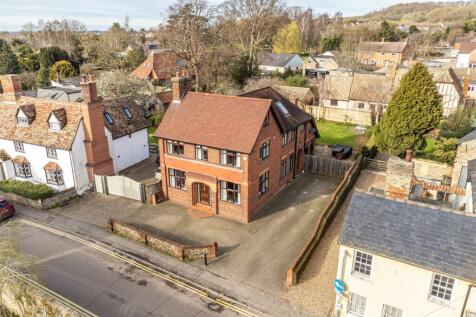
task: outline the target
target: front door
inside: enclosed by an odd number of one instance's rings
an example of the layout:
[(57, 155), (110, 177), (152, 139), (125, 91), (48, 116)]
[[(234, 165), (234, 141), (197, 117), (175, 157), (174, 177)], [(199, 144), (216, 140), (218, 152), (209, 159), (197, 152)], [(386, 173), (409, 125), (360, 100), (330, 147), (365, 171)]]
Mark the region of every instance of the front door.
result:
[(198, 202), (203, 204), (210, 205), (210, 187), (202, 183), (198, 183), (197, 186), (197, 200)]

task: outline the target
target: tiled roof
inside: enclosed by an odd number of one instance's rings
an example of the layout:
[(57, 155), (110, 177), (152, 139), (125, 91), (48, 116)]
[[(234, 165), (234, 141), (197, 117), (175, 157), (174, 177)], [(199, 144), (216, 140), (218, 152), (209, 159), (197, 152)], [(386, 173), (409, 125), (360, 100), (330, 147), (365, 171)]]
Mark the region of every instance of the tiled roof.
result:
[(271, 53), (265, 52), (267, 53), (259, 53), (257, 59), (258, 65), (270, 66), (279, 67), (284, 67), (296, 56), (300, 56), (296, 54), (277, 54)]
[(454, 68), (448, 67), (450, 68), (430, 68), (428, 69), (431, 74), (432, 74), (433, 78), (433, 80), (437, 83), (442, 83), (453, 84), (458, 92), (458, 93), (462, 94), (463, 90), (463, 88), (459, 79), (456, 73), (453, 69)]
[(24, 113), (28, 120), (28, 123), (31, 124), (34, 120), (36, 116), (36, 112), (35, 107), (33, 104), (28, 104), (24, 105), (20, 105), (18, 108)]
[(474, 159), (469, 161), (468, 162), (468, 173), (469, 179), (471, 183), (472, 192), (473, 212), (476, 212), (476, 159)]
[[(82, 118), (81, 110), (78, 103), (68, 103), (22, 96), (18, 100), (17, 104), (13, 103), (4, 102), (0, 95), (0, 139), (4, 139), (32, 144), (40, 145), (53, 148), (69, 150), (74, 140), (80, 122)], [(48, 118), (53, 111), (63, 108), (66, 114), (67, 121), (63, 129), (59, 131), (53, 131), (49, 129)], [(16, 115), (19, 108), (25, 105), (34, 105), (35, 113), (35, 118), (28, 127), (17, 124)], [(32, 113), (31, 106), (29, 106), (27, 112)]]
[(325, 99), (348, 100), (349, 98), (353, 77), (352, 75), (342, 74), (331, 74), (325, 78), (322, 91), (323, 98)]
[(349, 97), (350, 100), (364, 101), (382, 103), (387, 103), (391, 100), (392, 92), (393, 80), (388, 77), (384, 75), (368, 74), (359, 73), (355, 73), (351, 87)]
[(61, 127), (61, 130), (66, 125), (67, 121), (67, 116), (65, 108), (58, 108), (60, 109), (56, 109), (52, 110), (52, 114), (57, 118), (60, 123)]
[(345, 218), (344, 225), (339, 240), (340, 244), (438, 272), (474, 282), (476, 281), (476, 217), (458, 214), (431, 208), (424, 206), (391, 200), (373, 195), (356, 192), (353, 196)]
[(60, 166), (55, 162), (51, 162), (51, 161), (47, 163), (43, 168), (45, 170), (57, 171), (61, 171), (62, 170)]
[(473, 130), (464, 136), (460, 139), (459, 139), (458, 143), (460, 144), (476, 140), (476, 129)]
[(163, 50), (158, 52), (154, 51), (151, 52), (143, 63), (136, 68), (132, 73), (132, 75), (142, 79), (157, 79), (162, 80), (169, 79), (175, 76), (176, 72), (180, 71), (184, 68), (185, 64), (177, 55), (174, 51), (168, 50)]
[(36, 95), (37, 99), (38, 98), (53, 100), (64, 101), (68, 102), (70, 101), (79, 102), (83, 100), (82, 92), (80, 88), (74, 88), (52, 87), (44, 87), (38, 89)]
[(156, 132), (159, 138), (168, 139), (203, 145), (219, 149), (224, 149), (244, 153), (251, 153), (266, 115), (271, 106), (272, 100), (268, 99), (250, 98), (234, 96), (189, 92), (180, 103), (172, 102), (162, 120)]
[[(104, 111), (110, 114), (115, 123), (111, 124), (106, 120), (104, 121), (106, 126), (111, 133), (114, 140), (115, 139), (145, 129), (149, 126), (149, 121), (145, 118), (142, 106), (138, 104), (129, 97), (107, 101), (103, 101)], [(132, 115), (131, 119), (128, 118), (124, 109), (125, 108), (129, 109), (129, 110)]]
[(25, 158), (27, 157), (21, 156), (17, 156), (12, 160), (13, 162), (13, 163), (21, 165), (27, 164), (30, 162)]
[(311, 89), (312, 88), (296, 87), (280, 85), (274, 85), (272, 88), (285, 97), (292, 102), (295, 97), (306, 104), (311, 104), (315, 97)]
[[(296, 105), (292, 103), (287, 99), (276, 91), (270, 87), (265, 87), (263, 88), (242, 94), (241, 96), (248, 97), (264, 99), (270, 99), (273, 101), (272, 106), (272, 110), (276, 117), (282, 131), (282, 132), (286, 132), (294, 129), (303, 123), (310, 121), (314, 124), (314, 121), (312, 116), (302, 110)], [(319, 137), (318, 133), (316, 128), (316, 137)]]
[(401, 53), (402, 53), (408, 44), (405, 42), (361, 42), (358, 48), (359, 51), (376, 52)]
[(472, 51), (476, 49), (476, 42), (464, 42), (460, 44), (459, 54), (470, 54)]
[(8, 154), (4, 149), (0, 149), (0, 161), (7, 161), (11, 159), (11, 158)]
[(165, 91), (167, 92), (162, 92), (157, 94), (157, 98), (164, 104), (170, 104), (173, 100), (173, 92), (171, 91)]

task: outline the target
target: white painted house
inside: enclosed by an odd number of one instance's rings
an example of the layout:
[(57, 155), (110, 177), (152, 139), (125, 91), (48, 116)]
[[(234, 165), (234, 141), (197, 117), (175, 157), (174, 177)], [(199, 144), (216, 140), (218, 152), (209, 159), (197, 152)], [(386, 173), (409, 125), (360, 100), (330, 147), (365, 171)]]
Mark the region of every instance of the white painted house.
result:
[(61, 190), (74, 188), (80, 193), (90, 188), (94, 175), (112, 175), (149, 157), (147, 128), (149, 123), (142, 114), (142, 108), (131, 100), (125, 99), (104, 102), (96, 95), (96, 84), (92, 80), (81, 83), (84, 102), (65, 102), (22, 96), (19, 76), (15, 75), (0, 76), (3, 93), (0, 97), (0, 179), (15, 179), (47, 184), (54, 189)]
[(262, 72), (267, 73), (275, 73), (273, 72), (283, 73), (287, 70), (291, 70), (295, 72), (299, 72), (302, 70), (304, 61), (298, 54), (285, 54), (263, 53), (259, 53), (258, 56), (258, 62), (259, 68)]
[(392, 200), (372, 194), (358, 192), (353, 195), (339, 240), (340, 245), (337, 278), (343, 281), (345, 286), (343, 294), (336, 297), (338, 312), (336, 316), (383, 317), (427, 316), (438, 317), (473, 317), (476, 312), (476, 229), (476, 217), (453, 212), (440, 210), (418, 204)]
[(456, 67), (459, 68), (476, 68), (476, 42), (467, 42), (463, 43), (460, 43), (458, 47), (457, 54)]

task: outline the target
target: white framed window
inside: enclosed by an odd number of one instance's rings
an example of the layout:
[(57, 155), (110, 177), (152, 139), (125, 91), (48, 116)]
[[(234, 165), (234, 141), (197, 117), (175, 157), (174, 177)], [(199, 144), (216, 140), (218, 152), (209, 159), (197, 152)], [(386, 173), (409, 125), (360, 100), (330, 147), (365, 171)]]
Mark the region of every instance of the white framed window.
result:
[(349, 301), (347, 311), (352, 313), (358, 316), (364, 316), (365, 312), (366, 304), (366, 297), (350, 292), (349, 293)]
[(46, 176), (46, 180), (48, 184), (57, 185), (63, 185), (64, 183), (63, 175), (61, 170), (45, 170)]
[(281, 158), (280, 165), (280, 177), (284, 177), (286, 175), (287, 169), (287, 158), (283, 158), (282, 160)]
[(184, 144), (181, 142), (168, 140), (167, 143), (167, 153), (169, 154), (180, 155), (184, 155)]
[(204, 146), (200, 145), (196, 145), (195, 148), (195, 157), (197, 160), (201, 160), (208, 161), (208, 148)]
[(29, 122), (28, 118), (19, 116), (17, 116), (17, 123), (20, 125), (25, 126), (29, 126)]
[(184, 171), (182, 171), (174, 169), (168, 168), (169, 174), (169, 183), (170, 187), (186, 190), (186, 176)]
[(235, 204), (240, 204), (240, 193), (241, 185), (230, 182), (225, 181), (221, 181), (220, 183), (221, 187), (221, 200), (229, 202)]
[(58, 131), (61, 130), (61, 126), (60, 122), (51, 121), (47, 124), (49, 124), (49, 128), (52, 130)]
[(24, 147), (24, 143), (20, 142), (14, 141), (14, 146), (16, 151), (19, 152), (25, 152)]
[(260, 160), (264, 160), (269, 157), (270, 153), (270, 141), (268, 140), (260, 145)]
[(353, 266), (352, 273), (357, 273), (357, 274), (369, 277), (371, 273), (371, 269), (373, 257), (372, 255), (363, 252), (357, 251), (355, 251), (354, 256)]
[(401, 317), (403, 316), (403, 312), (401, 309), (388, 305), (384, 304), (383, 306), (382, 313), (382, 317)]
[(338, 106), (338, 100), (333, 99), (330, 101), (330, 105), (333, 106)]
[(220, 153), (220, 161), (222, 165), (226, 165), (231, 166), (238, 168), (242, 167), (241, 166), (240, 157), (240, 153), (235, 152), (226, 150), (221, 150)]
[(14, 163), (15, 176), (23, 178), (28, 178), (32, 177), (31, 168), (30, 164), (28, 163), (20, 164)]
[(285, 133), (283, 134), (282, 135), (282, 145), (286, 145), (288, 142), (288, 135), (289, 134)]
[(52, 148), (46, 147), (46, 151), (47, 155), (48, 158), (52, 158), (57, 159), (57, 153), (56, 149)]
[(451, 300), (452, 292), (454, 288), (455, 283), (455, 279), (441, 274), (435, 273), (433, 277), (430, 293), (430, 298), (439, 301), (449, 302)]

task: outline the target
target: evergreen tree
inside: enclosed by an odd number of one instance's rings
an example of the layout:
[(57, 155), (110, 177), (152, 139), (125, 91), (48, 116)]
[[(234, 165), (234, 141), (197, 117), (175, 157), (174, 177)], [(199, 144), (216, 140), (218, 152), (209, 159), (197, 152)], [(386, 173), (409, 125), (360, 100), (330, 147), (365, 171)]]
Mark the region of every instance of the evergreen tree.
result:
[(62, 60), (55, 63), (51, 68), (49, 72), (49, 79), (51, 80), (55, 80), (58, 78), (63, 79), (69, 77), (75, 76), (77, 74), (76, 70), (70, 62)]
[(297, 23), (293, 21), (285, 26), (279, 30), (277, 34), (273, 39), (273, 52), (278, 54), (285, 53), (297, 53), (301, 52), (302, 47), (301, 46), (301, 34), (300, 29)]
[(128, 52), (126, 59), (127, 64), (130, 69), (134, 69), (140, 65), (146, 58), (143, 49), (139, 48), (138, 49), (134, 49)]
[(342, 37), (339, 35), (334, 35), (331, 37), (326, 37), (321, 40), (321, 50), (322, 52), (338, 50), (342, 42)]
[(1, 39), (0, 40), (0, 75), (9, 74), (19, 74), (21, 71), (21, 69), (17, 59), (15, 55), (12, 51), (10, 46), (5, 40)]
[(376, 35), (376, 40), (380, 41), (382, 39), (387, 42), (390, 41), (398, 41), (399, 39), (395, 31), (395, 27), (390, 25), (385, 19), (381, 24), (380, 28)]
[(424, 135), (437, 127), (442, 117), (442, 102), (436, 86), (431, 75), (423, 64), (417, 63), (404, 75), (401, 81), (400, 86), (393, 96), (379, 126), (377, 127), (376, 136), (377, 145), (381, 150), (386, 151), (393, 155), (401, 155), (408, 149), (416, 149), (421, 148), (424, 144)]
[(18, 61), (24, 71), (31, 72), (35, 72), (39, 69), (39, 65), (38, 54), (37, 54), (33, 51), (31, 47), (26, 44), (24, 44), (19, 46), (18, 51)]
[(40, 88), (43, 87), (49, 86), (50, 85), (49, 74), (49, 69), (41, 66), (37, 73), (36, 78), (36, 86)]
[(69, 61), (69, 57), (67, 52), (64, 50), (58, 47), (44, 47), (40, 49), (39, 56), (39, 62), (41, 67), (49, 69), (55, 63), (58, 61), (64, 60)]
[(240, 59), (235, 62), (231, 65), (230, 73), (232, 78), (235, 82), (237, 84), (241, 87), (243, 87), (247, 80), (258, 75), (259, 71), (256, 61), (249, 57), (250, 56), (242, 55)]

